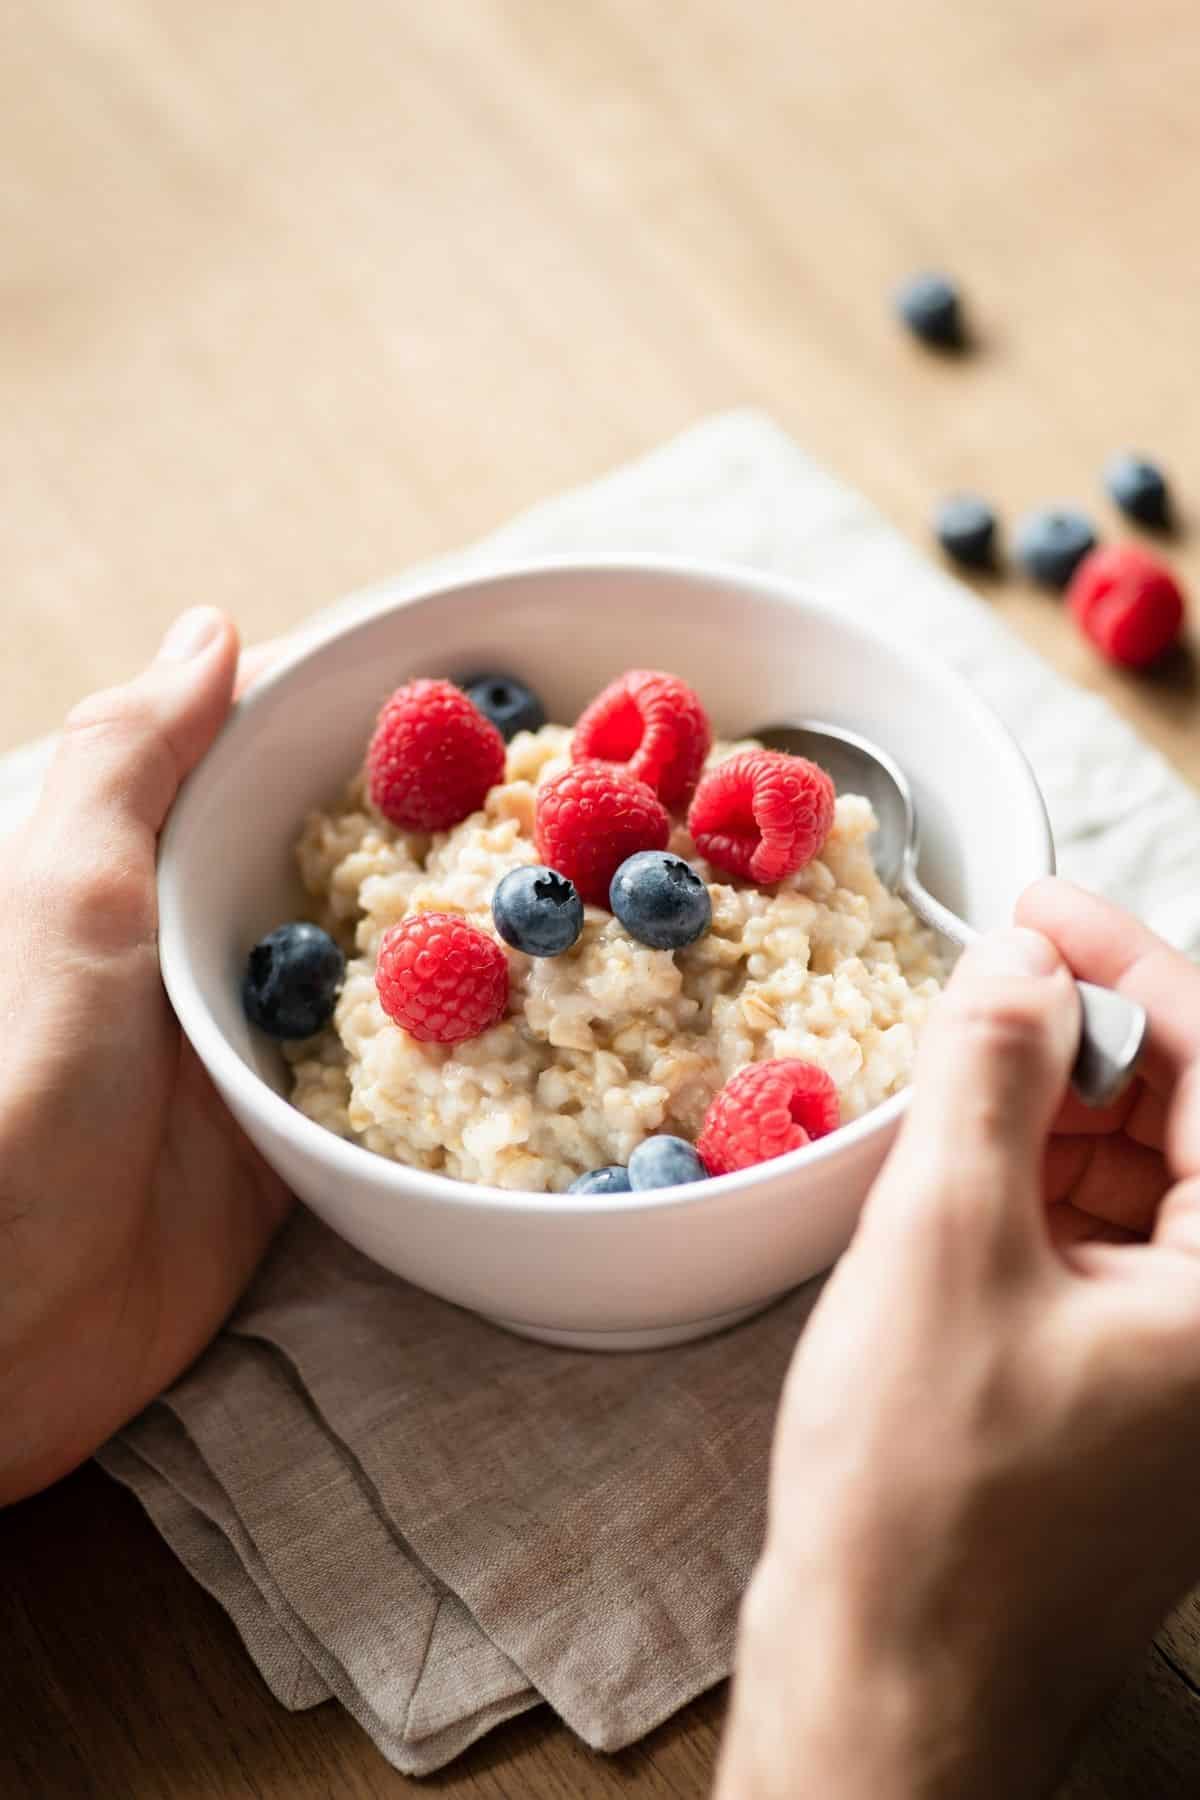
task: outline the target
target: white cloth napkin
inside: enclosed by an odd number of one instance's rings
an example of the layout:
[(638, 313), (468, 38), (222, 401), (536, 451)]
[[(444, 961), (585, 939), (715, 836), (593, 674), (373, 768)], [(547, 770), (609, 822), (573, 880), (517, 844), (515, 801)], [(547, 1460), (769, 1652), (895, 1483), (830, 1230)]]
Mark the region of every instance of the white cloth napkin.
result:
[[(272, 1692), (292, 1709), (336, 1697), (400, 1769), (428, 1773), (502, 1720), (545, 1698), (588, 1743), (612, 1749), (639, 1736), (729, 1669), (736, 1606), (759, 1539), (770, 1429), (778, 1386), (816, 1284), (725, 1339), (629, 1358), (584, 1357), (517, 1340), (384, 1274), (302, 1212), (293, 1220), (227, 1330), (175, 1387), (100, 1453), (104, 1467), (133, 1490), (186, 1567), (225, 1606)], [(864, 621), (945, 656), (990, 700), (1025, 746), (1046, 794), (1064, 872), (1125, 902), (1182, 948), (1200, 950), (1200, 798), (1101, 701), (1067, 684), (996, 622), (985, 605), (925, 559), (854, 493), (817, 468), (767, 418), (741, 412), (716, 418), (602, 482), (544, 504), (468, 552), (413, 572), (404, 587), (552, 553), (651, 551), (740, 563), (798, 578)], [(53, 743), (47, 739), (0, 760), (0, 831), (27, 812)], [(345, 617), (374, 603), (368, 593), (333, 610)]]

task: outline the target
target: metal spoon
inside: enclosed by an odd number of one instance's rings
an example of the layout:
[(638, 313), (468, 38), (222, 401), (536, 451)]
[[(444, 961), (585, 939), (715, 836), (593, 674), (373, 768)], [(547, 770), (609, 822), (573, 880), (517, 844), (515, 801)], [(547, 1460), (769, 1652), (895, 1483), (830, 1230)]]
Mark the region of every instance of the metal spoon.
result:
[[(795, 724), (776, 724), (757, 729), (751, 735), (769, 748), (803, 756), (827, 770), (839, 791), (861, 794), (871, 802), (879, 824), (872, 843), (872, 856), (881, 881), (900, 896), (920, 919), (961, 948), (979, 934), (928, 892), (917, 877), (918, 827), (911, 791), (903, 772), (882, 749), (850, 731), (811, 720)], [(1071, 1079), (1075, 1093), (1089, 1106), (1104, 1106), (1116, 1099), (1132, 1077), (1144, 1044), (1148, 1022), (1144, 1008), (1117, 993), (1083, 981), (1077, 983), (1081, 1005), (1081, 1039)]]

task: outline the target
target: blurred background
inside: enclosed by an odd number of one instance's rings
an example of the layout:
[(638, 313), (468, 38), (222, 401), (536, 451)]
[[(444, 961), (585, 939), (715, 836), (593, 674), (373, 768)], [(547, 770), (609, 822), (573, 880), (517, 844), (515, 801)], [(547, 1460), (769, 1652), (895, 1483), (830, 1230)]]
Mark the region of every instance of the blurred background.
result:
[[(978, 487), (1012, 515), (1041, 500), (1078, 499), (1114, 530), (1097, 487), (1103, 457), (1125, 443), (1149, 450), (1174, 475), (1186, 518), (1195, 429), (1196, 292), (1200, 289), (1200, 37), (1193, 0), (1009, 0), (1001, 7), (950, 0), (851, 0), (798, 7), (787, 0), (437, 0), (240, 0), (10, 0), (0, 95), (2, 599), (9, 659), (0, 708), (0, 746), (50, 728), (83, 691), (128, 673), (183, 606), (212, 600), (234, 611), (250, 639), (279, 631), (348, 589), (479, 533), (551, 490), (588, 478), (721, 406), (760, 405), (922, 541), (933, 501), (949, 487)], [(1176, 674), (1153, 693), (1104, 672), (1047, 599), (1012, 581), (984, 591), (1076, 677), (1103, 688), (1169, 751), (1190, 722), (1190, 683)], [(931, 263), (960, 277), (979, 341), (969, 359), (936, 358), (905, 337), (888, 309), (896, 280)], [(1174, 550), (1184, 574), (1198, 569), (1186, 532)]]

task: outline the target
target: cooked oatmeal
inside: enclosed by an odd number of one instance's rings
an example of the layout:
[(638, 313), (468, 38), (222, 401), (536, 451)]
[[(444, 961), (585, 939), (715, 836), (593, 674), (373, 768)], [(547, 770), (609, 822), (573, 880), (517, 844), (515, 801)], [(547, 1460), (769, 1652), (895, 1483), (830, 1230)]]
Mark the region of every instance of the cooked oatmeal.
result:
[[(852, 794), (838, 796), (834, 826), (820, 858), (769, 890), (730, 879), (698, 857), (685, 827), (675, 827), (669, 848), (690, 861), (710, 885), (712, 930), (682, 950), (655, 950), (635, 941), (607, 911), (588, 906), (582, 935), (570, 951), (538, 960), (508, 948), (510, 1014), (482, 1035), (455, 1045), (419, 1043), (387, 1018), (376, 992), (373, 966), (381, 933), (414, 911), (457, 912), (494, 937), (490, 900), (497, 884), (512, 868), (539, 861), (533, 840), (535, 786), (568, 763), (571, 733), (562, 726), (518, 733), (508, 748), (504, 781), (490, 790), (483, 808), (450, 830), (432, 836), (397, 830), (368, 807), (361, 777), (352, 782), (340, 809), (310, 815), (298, 845), (299, 868), (317, 919), (348, 952), (346, 977), (331, 1026), (315, 1038), (287, 1046), (296, 1107), (334, 1132), (405, 1164), (472, 1182), (528, 1191), (564, 1190), (581, 1172), (622, 1163), (645, 1137), (666, 1131), (694, 1141), (709, 1102), (728, 1077), (749, 1062), (796, 1057), (825, 1069), (837, 1085), (844, 1123), (908, 1084), (918, 1030), (944, 976), (934, 938), (878, 880), (866, 846), (875, 822), (868, 801)], [(709, 764), (744, 746), (719, 745)]]

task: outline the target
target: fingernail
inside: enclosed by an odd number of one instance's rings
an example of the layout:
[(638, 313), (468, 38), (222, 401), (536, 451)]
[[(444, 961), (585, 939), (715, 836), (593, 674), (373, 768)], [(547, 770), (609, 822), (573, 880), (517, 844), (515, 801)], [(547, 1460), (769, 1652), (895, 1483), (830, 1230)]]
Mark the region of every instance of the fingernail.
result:
[(983, 936), (972, 946), (969, 954), (973, 967), (988, 973), (1030, 976), (1045, 976), (1054, 972), (1060, 965), (1059, 954), (1049, 940), (1037, 932), (1022, 928), (1013, 928), (992, 932)]
[(219, 634), (223, 621), (221, 613), (215, 607), (199, 606), (185, 611), (172, 623), (161, 644), (156, 661), (185, 661), (197, 655), (211, 644)]

